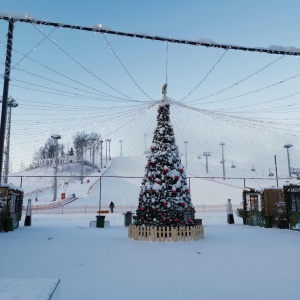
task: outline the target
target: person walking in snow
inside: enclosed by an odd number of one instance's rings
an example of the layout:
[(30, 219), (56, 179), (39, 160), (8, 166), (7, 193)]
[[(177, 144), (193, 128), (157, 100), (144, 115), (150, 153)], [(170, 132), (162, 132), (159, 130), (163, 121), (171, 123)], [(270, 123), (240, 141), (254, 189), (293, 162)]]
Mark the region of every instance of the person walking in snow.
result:
[(109, 205), (111, 213), (113, 213), (114, 205), (113, 201), (111, 201), (110, 205)]

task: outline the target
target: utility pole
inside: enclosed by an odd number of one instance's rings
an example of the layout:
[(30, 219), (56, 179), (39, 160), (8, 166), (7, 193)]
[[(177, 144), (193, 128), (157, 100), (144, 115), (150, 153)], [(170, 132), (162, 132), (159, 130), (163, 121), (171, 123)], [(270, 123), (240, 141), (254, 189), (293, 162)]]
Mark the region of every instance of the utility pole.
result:
[(208, 170), (208, 157), (211, 156), (210, 152), (203, 152), (203, 154), (206, 158), (206, 173), (210, 172)]
[(95, 144), (96, 138), (92, 138), (91, 140), (92, 142), (92, 146), (91, 144), (92, 148), (91, 146), (92, 150), (92, 163), (94, 168), (95, 162)]
[(107, 145), (108, 139), (105, 140), (106, 144), (106, 150), (105, 148), (106, 152), (106, 156), (105, 154), (106, 158), (106, 164), (107, 162)]
[[(11, 122), (11, 109), (19, 106), (18, 105), (18, 104), (11, 96), (8, 101), (8, 118), (7, 122), (6, 139), (5, 156), (5, 161), (4, 174), (5, 176), (3, 180), (4, 183), (8, 183), (9, 164), (10, 145), (10, 140)], [(0, 101), (1, 103), (2, 101), (2, 100)]]
[(55, 141), (55, 158), (54, 175), (54, 194), (53, 201), (56, 201), (57, 199), (57, 179), (58, 163), (58, 139), (61, 139), (61, 136), (57, 134), (58, 135), (51, 135), (51, 136)]
[(102, 158), (103, 144), (102, 146), (103, 142), (103, 141), (101, 138), (100, 143), (100, 164), (101, 170), (103, 167)]
[(290, 157), (289, 148), (290, 148), (294, 145), (290, 144), (286, 144), (285, 146), (284, 144), (284, 148), (288, 149), (287, 150), (288, 165), (289, 178), (290, 176), (291, 178), (291, 172), (290, 161)]
[(107, 139), (108, 143), (108, 150), (109, 156), (108, 154), (109, 161), (111, 159), (110, 152), (110, 145), (111, 139)]
[(187, 145), (188, 141), (184, 141), (185, 145), (185, 164), (186, 166), (185, 167), (187, 171)]
[(220, 144), (222, 148), (222, 159), (221, 163), (223, 164), (223, 180), (225, 180), (225, 164), (224, 153), (224, 149), (225, 143), (223, 142)]
[(119, 140), (120, 144), (120, 157), (122, 157), (122, 140)]
[(13, 18), (9, 18), (9, 24), (7, 36), (7, 40), (6, 59), (5, 63), (4, 82), (3, 86), (2, 109), (1, 115), (0, 136), (0, 184), (2, 181), (3, 160), (5, 135), (6, 123), (7, 114), (8, 98), (9, 84), (10, 78), (11, 62), (11, 58), (13, 39), (14, 20)]
[(83, 167), (84, 155), (84, 147), (86, 147), (86, 142), (87, 142), (83, 137), (80, 141), (81, 147), (81, 185), (83, 182), (83, 177), (84, 171), (83, 173), (84, 169)]
[(275, 168), (276, 178), (277, 188), (278, 186), (278, 175), (277, 166), (277, 162), (276, 155), (274, 155), (275, 163)]

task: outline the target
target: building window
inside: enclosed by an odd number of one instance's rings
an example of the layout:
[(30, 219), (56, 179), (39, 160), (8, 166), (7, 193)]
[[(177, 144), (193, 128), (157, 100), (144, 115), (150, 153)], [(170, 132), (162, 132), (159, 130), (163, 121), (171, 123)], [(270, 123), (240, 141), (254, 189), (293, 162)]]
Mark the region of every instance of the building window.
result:
[(251, 195), (246, 195), (248, 196), (248, 200), (250, 211), (259, 210), (259, 203), (258, 194), (249, 194)]
[(293, 211), (300, 211), (300, 192), (290, 192), (289, 195), (289, 206), (292, 212)]

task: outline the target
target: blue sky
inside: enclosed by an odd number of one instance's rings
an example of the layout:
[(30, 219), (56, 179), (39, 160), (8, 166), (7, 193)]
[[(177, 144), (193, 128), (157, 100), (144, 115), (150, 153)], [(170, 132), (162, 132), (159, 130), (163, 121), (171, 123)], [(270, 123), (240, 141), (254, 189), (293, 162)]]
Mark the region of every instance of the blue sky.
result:
[[(222, 170), (220, 163), (221, 152), (220, 143), (224, 141), (227, 166), (233, 162), (240, 167), (239, 174), (254, 175), (248, 172), (253, 164), (262, 170), (274, 169), (273, 156), (277, 154), (282, 176), (286, 174), (286, 153), (283, 147), (284, 143), (294, 143), (291, 151), (293, 167), (300, 167), (298, 121), (297, 120), (299, 58), (255, 53), (179, 45), (114, 36), (60, 29), (16, 23), (14, 34), (13, 68), (11, 74), (10, 95), (18, 100), (20, 106), (13, 111), (11, 156), (13, 160), (13, 169), (17, 170), (22, 160), (29, 165), (34, 150), (43, 145), (52, 132), (60, 132), (67, 147), (71, 145), (72, 137), (78, 130), (98, 131), (106, 138), (112, 138), (112, 155), (119, 155), (119, 139), (123, 140), (123, 154), (128, 155), (139, 155), (144, 149), (144, 134), (147, 133), (147, 142), (150, 146), (156, 113), (155, 108), (147, 108), (153, 101), (161, 99), (161, 86), (165, 83), (167, 68), (168, 96), (189, 106), (188, 110), (177, 105), (172, 106), (172, 119), (178, 145), (184, 152), (184, 141), (188, 139), (188, 156), (191, 161), (204, 151), (211, 151), (211, 170), (213, 176), (221, 176)], [(0, 1), (0, 14), (18, 16), (28, 14), (37, 19), (76, 25), (93, 26), (100, 23), (113, 30), (194, 40), (207, 39), (220, 43), (254, 47), (267, 47), (271, 45), (300, 47), (298, 24), (300, 3), (296, 1), (116, 1)], [(92, 99), (92, 90), (96, 94), (100, 91), (115, 96), (125, 95), (143, 103), (121, 100), (117, 102)], [(0, 68), (4, 69), (7, 21), (0, 21)], [(205, 170), (205, 159), (188, 164), (197, 166), (201, 175)], [(180, 101), (190, 93), (189, 97)]]

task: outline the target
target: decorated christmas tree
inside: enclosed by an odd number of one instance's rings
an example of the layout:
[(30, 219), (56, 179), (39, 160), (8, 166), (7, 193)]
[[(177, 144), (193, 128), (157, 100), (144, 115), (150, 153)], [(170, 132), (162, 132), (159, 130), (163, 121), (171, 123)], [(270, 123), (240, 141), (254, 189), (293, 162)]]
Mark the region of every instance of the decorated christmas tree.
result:
[(187, 226), (194, 225), (194, 220), (195, 210), (192, 204), (184, 166), (182, 165), (177, 145), (175, 143), (173, 128), (170, 122), (170, 105), (165, 94), (158, 108), (157, 122), (157, 126), (154, 133), (153, 140), (150, 150), (150, 154), (147, 157), (148, 162), (145, 168), (145, 173), (141, 183), (139, 199), (139, 205), (136, 212), (135, 225), (156, 226)]

